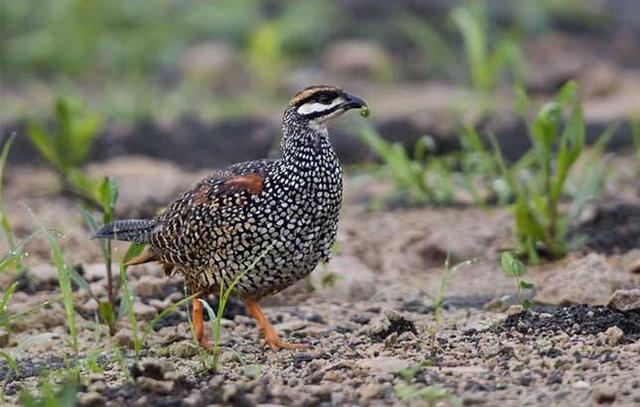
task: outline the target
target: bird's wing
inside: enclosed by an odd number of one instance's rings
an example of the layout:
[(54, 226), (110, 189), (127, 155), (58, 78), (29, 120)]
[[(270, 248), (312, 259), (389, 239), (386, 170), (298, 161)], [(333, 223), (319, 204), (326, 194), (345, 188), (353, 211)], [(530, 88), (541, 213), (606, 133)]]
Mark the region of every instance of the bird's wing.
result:
[(264, 180), (273, 166), (274, 160), (261, 160), (237, 164), (212, 174), (196, 184), (171, 203), (158, 218), (157, 226), (150, 239), (151, 245), (173, 264), (196, 267), (207, 261), (214, 246), (224, 246), (230, 239), (236, 225), (244, 224), (247, 217), (246, 205), (249, 198), (262, 192)]

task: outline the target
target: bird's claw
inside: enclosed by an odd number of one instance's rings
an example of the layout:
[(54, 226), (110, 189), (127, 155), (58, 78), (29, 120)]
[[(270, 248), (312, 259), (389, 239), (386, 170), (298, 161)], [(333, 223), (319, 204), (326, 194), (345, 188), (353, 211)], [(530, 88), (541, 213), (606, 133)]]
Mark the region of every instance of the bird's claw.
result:
[(264, 349), (268, 345), (272, 350), (276, 351), (282, 349), (297, 350), (301, 350), (309, 347), (305, 344), (295, 344), (287, 342), (282, 340), (277, 336), (273, 337), (269, 336), (260, 340), (260, 347)]
[(201, 347), (207, 352), (212, 352), (214, 348), (213, 347), (209, 341), (203, 336), (198, 342)]

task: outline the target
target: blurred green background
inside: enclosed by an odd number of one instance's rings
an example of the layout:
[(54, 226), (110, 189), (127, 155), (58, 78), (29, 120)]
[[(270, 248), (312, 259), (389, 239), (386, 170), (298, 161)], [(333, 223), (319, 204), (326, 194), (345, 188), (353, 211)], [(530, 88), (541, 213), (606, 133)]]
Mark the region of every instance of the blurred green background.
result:
[[(188, 116), (191, 124), (173, 129), (189, 142), (192, 126), (204, 125), (202, 132), (219, 135), (227, 128), (211, 128), (210, 123), (258, 116), (276, 123), (286, 100), (301, 87), (317, 83), (338, 84), (367, 98), (373, 108), (375, 122), (382, 127), (384, 138), (412, 142), (419, 134), (461, 119), (484, 117), (513, 105), (513, 86), (520, 84), (534, 96), (553, 94), (566, 80), (576, 78), (587, 83), (581, 88), (586, 95), (615, 92), (620, 69), (635, 71), (640, 67), (640, 4), (636, 1), (547, 0), (429, 1), (339, 0), (317, 1), (254, 0), (234, 1), (159, 0), (146, 2), (122, 0), (25, 0), (0, 2), (0, 137), (14, 131), (23, 132), (25, 120), (54, 118), (53, 105), (58, 98), (71, 98), (83, 109), (103, 118), (102, 133), (113, 134), (113, 123), (176, 123)], [(438, 123), (415, 128), (415, 116), (437, 117)], [(614, 116), (629, 116), (629, 107), (623, 103)], [(241, 130), (246, 132), (264, 125), (260, 120)], [(119, 152), (146, 152), (128, 145)], [(135, 136), (145, 129), (127, 130), (127, 136)]]

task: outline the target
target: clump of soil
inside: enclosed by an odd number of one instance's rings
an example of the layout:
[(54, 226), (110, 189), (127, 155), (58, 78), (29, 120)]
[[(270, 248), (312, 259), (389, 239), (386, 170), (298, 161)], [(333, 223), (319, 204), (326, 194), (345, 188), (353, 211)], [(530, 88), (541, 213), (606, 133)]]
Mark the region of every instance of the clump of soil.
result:
[(575, 232), (576, 235), (583, 235), (587, 237), (586, 247), (600, 253), (610, 254), (619, 253), (624, 253), (636, 248), (640, 247), (640, 205), (627, 203), (615, 203), (615, 204), (598, 207), (596, 215), (592, 220), (580, 226)]
[(509, 316), (497, 327), (497, 331), (508, 331), (515, 330), (523, 334), (548, 335), (554, 335), (561, 331), (571, 335), (596, 335), (603, 332), (612, 327), (619, 327), (624, 333), (621, 343), (632, 343), (640, 338), (640, 310), (620, 311), (611, 309), (601, 306), (576, 305), (564, 308), (550, 308), (541, 313), (524, 311), (520, 313)]

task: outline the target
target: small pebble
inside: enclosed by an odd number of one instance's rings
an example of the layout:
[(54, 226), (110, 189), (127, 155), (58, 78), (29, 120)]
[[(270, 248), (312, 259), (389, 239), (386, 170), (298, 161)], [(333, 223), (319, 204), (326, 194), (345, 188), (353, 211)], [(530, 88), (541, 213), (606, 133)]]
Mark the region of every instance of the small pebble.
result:
[(594, 401), (599, 404), (604, 404), (613, 403), (616, 398), (616, 389), (609, 385), (599, 385), (594, 387), (593, 394)]

